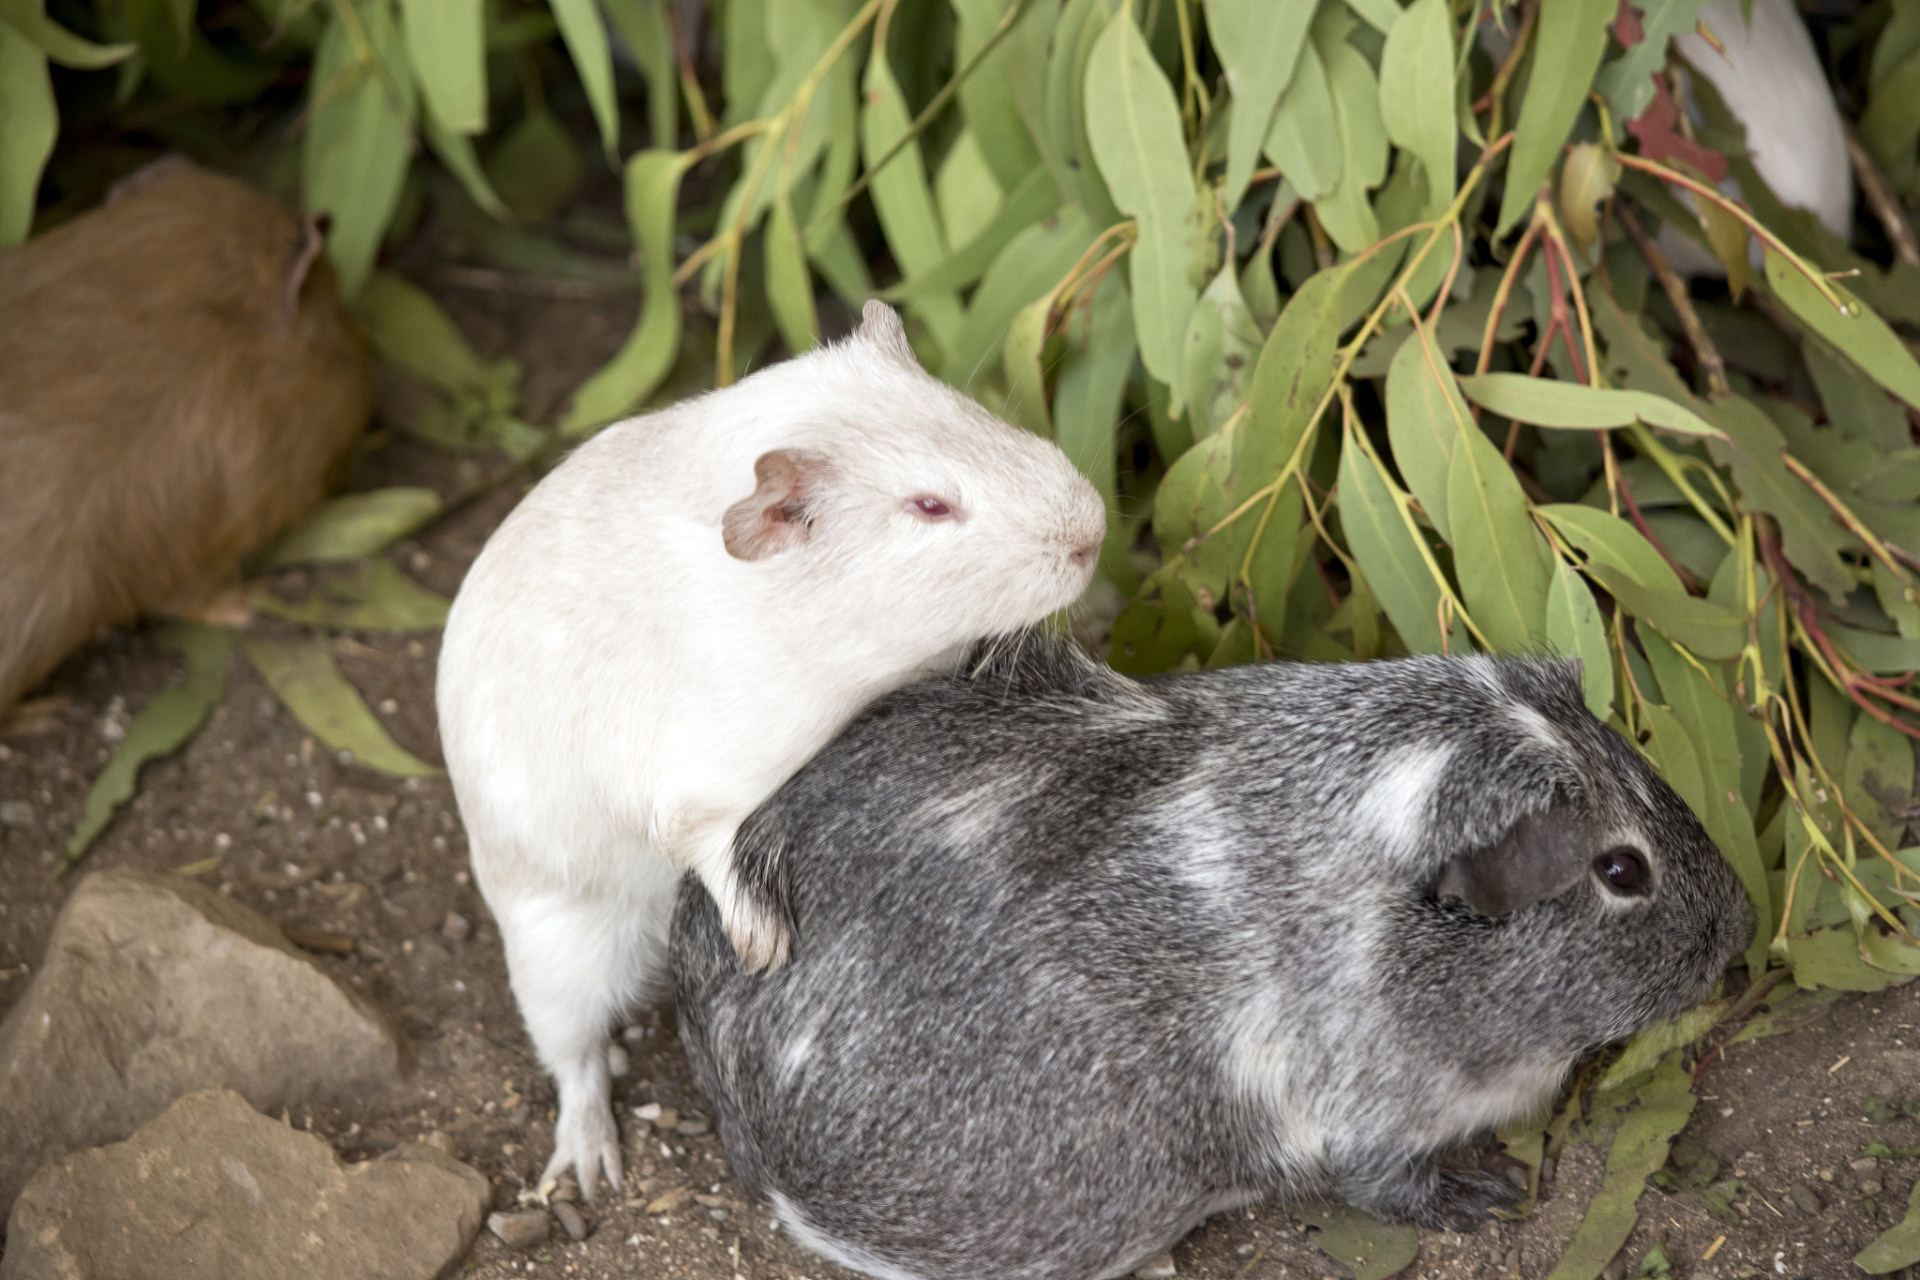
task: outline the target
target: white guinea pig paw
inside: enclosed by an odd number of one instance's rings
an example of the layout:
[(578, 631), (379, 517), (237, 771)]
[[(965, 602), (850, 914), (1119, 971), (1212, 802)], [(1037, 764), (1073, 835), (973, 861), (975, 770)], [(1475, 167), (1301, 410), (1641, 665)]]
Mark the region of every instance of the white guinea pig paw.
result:
[(790, 954), (791, 933), (774, 913), (748, 900), (745, 895), (735, 894), (731, 902), (723, 904), (722, 913), (726, 933), (737, 955), (750, 972), (773, 971), (785, 964)]
[(555, 1128), (555, 1150), (542, 1175), (539, 1185), (545, 1187), (570, 1172), (574, 1174), (583, 1194), (591, 1205), (596, 1199), (600, 1178), (604, 1175), (611, 1189), (618, 1193), (622, 1179), (622, 1160), (618, 1131), (609, 1107), (603, 1104), (593, 1107), (563, 1107)]

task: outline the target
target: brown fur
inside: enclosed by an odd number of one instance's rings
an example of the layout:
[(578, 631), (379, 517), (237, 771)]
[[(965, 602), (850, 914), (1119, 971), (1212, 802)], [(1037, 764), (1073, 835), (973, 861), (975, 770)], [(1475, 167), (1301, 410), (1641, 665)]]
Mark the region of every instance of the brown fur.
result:
[(237, 578), (240, 557), (315, 505), (370, 411), (371, 361), (342, 309), (336, 280), (325, 261), (312, 261), (313, 231), (275, 200), (228, 178), (170, 159), (123, 183), (106, 205), (0, 256), (0, 715), (74, 647), (104, 628), (146, 613), (192, 614)]

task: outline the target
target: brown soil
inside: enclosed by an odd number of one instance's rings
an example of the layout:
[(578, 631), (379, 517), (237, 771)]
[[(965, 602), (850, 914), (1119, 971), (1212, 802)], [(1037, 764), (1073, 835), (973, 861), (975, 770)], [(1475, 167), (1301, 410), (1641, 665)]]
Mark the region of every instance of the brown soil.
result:
[[(536, 1065), (510, 997), (498, 934), (466, 869), (466, 846), (445, 779), (400, 781), (337, 760), (282, 709), (243, 659), (234, 659), (228, 699), (186, 750), (145, 770), (138, 794), (89, 854), (82, 870), (126, 866), (162, 871), (222, 856), (201, 878), (289, 928), (351, 936), (355, 953), (320, 957), (332, 974), (397, 1010), (418, 1045), (418, 1066), (407, 1085), (356, 1110), (320, 1110), (291, 1117), (355, 1159), (437, 1131), (493, 1182), (495, 1208), (510, 1208), (541, 1170), (550, 1148), (553, 1090)], [(1850, 1256), (1903, 1215), (1916, 1164), (1909, 1159), (1861, 1173), (1850, 1167), (1870, 1140), (1898, 1147), (1920, 1143), (1920, 1126), (1904, 1119), (1871, 1129), (1859, 1111), (1863, 1096), (1920, 1097), (1920, 985), (1843, 999), (1807, 1028), (1729, 1050), (1704, 1072), (1700, 1103), (1684, 1136), (1746, 1185), (1716, 1219), (1699, 1193), (1646, 1192), (1639, 1227), (1615, 1267), (1631, 1276), (1649, 1243), (1661, 1238), (1680, 1278), (1858, 1276)], [(614, 1087), (630, 1169), (624, 1192), (588, 1215), (591, 1236), (514, 1253), (483, 1232), (464, 1274), (744, 1278), (845, 1275), (789, 1243), (731, 1179), (715, 1137), (656, 1133), (633, 1112), (646, 1102), (703, 1114), (667, 1010), (638, 1010), (624, 1038), (633, 1066)], [(0, 740), (0, 798), (32, 805), (29, 825), (0, 825), (0, 1010), (21, 992), (77, 875), (49, 887), (44, 877), (80, 814), (87, 788), (128, 718), (176, 676), (176, 660), (139, 631), (111, 634), (73, 656), (42, 691), (69, 698), (48, 732)], [(618, 347), (635, 312), (631, 295), (569, 296), (441, 285), (440, 293), (483, 355), (513, 354), (527, 367), (527, 413), (551, 421), (567, 391)], [(1600, 1181), (1605, 1155), (1591, 1147), (1567, 1147), (1533, 1217), (1466, 1236), (1425, 1232), (1411, 1276), (1452, 1277), (1546, 1276)], [(1217, 1217), (1173, 1251), (1181, 1275), (1266, 1280), (1347, 1275), (1283, 1207), (1268, 1207)], [(432, 698), (437, 636), (356, 635), (335, 641), (342, 668), (406, 750), (438, 761)], [(521, 490), (504, 490), (394, 550), (395, 562), (447, 594)], [(403, 482), (455, 488), (469, 463), (394, 440), (369, 450), (351, 487)]]

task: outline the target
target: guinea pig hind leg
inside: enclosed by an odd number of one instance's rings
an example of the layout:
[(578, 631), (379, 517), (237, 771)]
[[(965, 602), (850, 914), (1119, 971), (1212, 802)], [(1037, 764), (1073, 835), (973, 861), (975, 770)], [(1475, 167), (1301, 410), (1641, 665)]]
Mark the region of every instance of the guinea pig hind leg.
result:
[(621, 1185), (622, 1161), (619, 1135), (611, 1107), (611, 1082), (606, 1053), (608, 1029), (631, 1003), (648, 974), (658, 972), (664, 964), (660, 939), (638, 925), (634, 913), (620, 904), (555, 892), (525, 895), (494, 907), (504, 941), (512, 988), (539, 1058), (556, 1082), (559, 1104), (553, 1155), (542, 1174), (542, 1187), (572, 1170), (589, 1202), (595, 1200), (602, 1175), (617, 1193)]
[(1512, 1208), (1523, 1195), (1506, 1177), (1477, 1170), (1442, 1169), (1431, 1156), (1411, 1156), (1404, 1152), (1385, 1152), (1351, 1167), (1336, 1183), (1336, 1191), (1352, 1205), (1385, 1220), (1411, 1222), (1431, 1229), (1470, 1232), (1492, 1220), (1492, 1210)]

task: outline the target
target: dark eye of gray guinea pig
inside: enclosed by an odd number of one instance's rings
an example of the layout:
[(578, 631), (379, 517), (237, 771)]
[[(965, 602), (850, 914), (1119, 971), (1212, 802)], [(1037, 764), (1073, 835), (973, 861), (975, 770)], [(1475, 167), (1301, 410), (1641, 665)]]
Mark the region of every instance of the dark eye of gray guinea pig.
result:
[(1596, 870), (1611, 888), (1623, 894), (1640, 893), (1645, 887), (1647, 876), (1646, 864), (1640, 854), (1629, 848), (1621, 847), (1603, 853), (1595, 862)]

